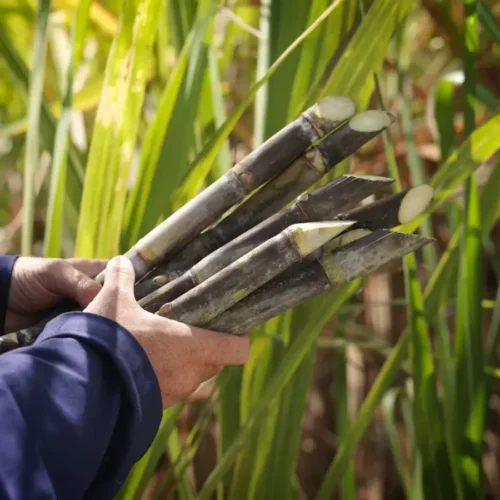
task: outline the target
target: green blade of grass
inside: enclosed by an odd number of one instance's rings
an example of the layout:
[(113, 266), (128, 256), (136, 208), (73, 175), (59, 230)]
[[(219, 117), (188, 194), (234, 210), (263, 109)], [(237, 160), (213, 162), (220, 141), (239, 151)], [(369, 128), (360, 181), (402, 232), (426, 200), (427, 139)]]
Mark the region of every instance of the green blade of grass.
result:
[[(347, 383), (347, 370), (346, 349), (336, 353), (335, 360), (335, 398), (336, 402), (335, 409), (335, 429), (337, 438), (341, 443), (346, 437), (350, 426), (349, 403), (349, 399)], [(340, 485), (340, 495), (343, 500), (353, 500), (356, 498), (355, 491), (354, 459), (347, 464), (345, 473)]]
[(117, 495), (116, 500), (133, 500), (142, 497), (147, 486), (148, 482), (165, 450), (165, 448), (168, 437), (176, 425), (176, 421), (184, 405), (180, 403), (164, 411), (158, 432), (153, 443), (146, 453), (134, 466)]
[(479, 19), (481, 23), (492, 39), (496, 44), (500, 45), (500, 24), (491, 9), (488, 3), (488, 0), (477, 0), (477, 8)]
[(40, 130), (40, 118), (46, 57), (48, 21), (50, 10), (50, 0), (40, 0), (38, 7), (35, 28), (32, 67), (30, 77), (28, 107), (28, 127), (26, 139), (26, 153), (24, 165), (23, 204), (23, 214), (21, 244), (21, 254), (31, 256), (33, 243), (33, 230), (35, 206), (35, 174), (39, 160), (40, 152), (39, 144)]
[(57, 127), (54, 145), (48, 204), (46, 218), (46, 225), (44, 237), (44, 255), (48, 257), (59, 257), (61, 253), (61, 244), (63, 220), (67, 173), (66, 174), (70, 123), (73, 98), (73, 78), (80, 61), (89, 13), (91, 0), (84, 0), (79, 3), (72, 22), (70, 47), (71, 55), (63, 74), (64, 83), (63, 90), (62, 112)]
[(335, 95), (339, 94), (347, 96), (353, 99), (360, 109), (364, 109), (373, 90), (373, 79), (366, 76), (379, 72), (395, 27), (412, 2), (408, 0), (397, 2), (390, 0), (375, 0), (363, 20), (321, 92), (321, 96), (329, 94)]
[(410, 339), (409, 331), (407, 329), (401, 336), (391, 352), (390, 356), (384, 364), (362, 405), (358, 412), (356, 417), (343, 441), (341, 442), (334, 459), (323, 479), (315, 500), (330, 500), (334, 492), (338, 487), (342, 480), (344, 474), (361, 438), (368, 427), (380, 402), (384, 396), (391, 387), (400, 370), (400, 367), (405, 357)]
[[(483, 367), (484, 356), (483, 351), (481, 298), (482, 282), (482, 257), (480, 209), (477, 182), (472, 175), (465, 183), (464, 229), (462, 238), (458, 282), (455, 353), (456, 361), (456, 384), (465, 390), (456, 393), (457, 437), (460, 443), (461, 465), (464, 478), (464, 492), (467, 498), (481, 498), (482, 482), (482, 445), (483, 441), (485, 393)], [(465, 47), (464, 62), (465, 74), (464, 91), (465, 95), (464, 116), (464, 130), (467, 136), (474, 132), (475, 124), (474, 100), (476, 84), (476, 63), (479, 41), (476, 0), (466, 0), (464, 4), (464, 43)]]
[(285, 50), (280, 56), (269, 68), (263, 77), (255, 83), (210, 141), (206, 144), (191, 165), (190, 171), (180, 188), (181, 193), (185, 188), (191, 190), (194, 182), (199, 188), (204, 180), (207, 176), (221, 148), (229, 135), (243, 114), (246, 109), (255, 97), (258, 90), (264, 85), (287, 58), (291, 54), (296, 50), (306, 38), (325, 21), (340, 4), (340, 0), (336, 0)]
[[(150, 202), (154, 184), (159, 182), (160, 175), (165, 178), (164, 169), (159, 172), (160, 162), (166, 163), (169, 153), (166, 135), (170, 129), (175, 126), (175, 119), (174, 112), (178, 99), (182, 98), (181, 91), (192, 50), (195, 54), (201, 52), (208, 25), (207, 19), (203, 18), (193, 29), (182, 50), (162, 96), (156, 114), (145, 135), (139, 162), (138, 178), (127, 201), (123, 225), (122, 247), (125, 251), (134, 244), (145, 230), (143, 226), (146, 212), (151, 212), (156, 208), (154, 215), (147, 218), (156, 220), (163, 209), (167, 206), (168, 194), (173, 191), (174, 185), (173, 179), (168, 183), (163, 180), (159, 186), (168, 192), (162, 192), (162, 198), (156, 197), (155, 208)], [(157, 210), (156, 205), (161, 201), (161, 206)], [(177, 121), (180, 116), (177, 112)], [(177, 165), (177, 170), (182, 166)]]
[[(151, 59), (153, 42), (157, 26), (156, 21), (162, 0), (125, 0), (120, 18), (120, 28), (113, 42), (106, 67), (103, 90), (97, 112), (85, 179), (75, 251), (76, 255), (91, 257), (99, 256), (108, 257), (118, 254), (120, 233), (130, 167), (135, 147), (137, 132), (145, 88), (145, 82)], [(107, 231), (100, 231), (104, 226)]]
[[(388, 390), (382, 400), (382, 407), (384, 422), (397, 471), (407, 499), (413, 499), (413, 487), (406, 471), (406, 467), (397, 427), (395, 416), (395, 409), (396, 403), (400, 390), (396, 388)], [(410, 434), (409, 430), (406, 428), (406, 435)]]
[[(339, 485), (348, 464), (360, 440), (368, 427), (381, 400), (394, 381), (403, 363), (410, 338), (410, 333), (407, 328), (402, 334), (387, 360), (384, 364), (362, 405), (346, 437), (339, 448), (335, 457), (327, 472), (318, 492), (317, 500), (328, 500)], [(413, 230), (417, 228), (423, 218), (443, 204), (453, 193), (455, 188), (468, 175), (500, 149), (500, 116), (495, 116), (475, 131), (450, 157), (431, 180), (431, 184), (438, 187), (437, 193), (438, 201), (430, 206), (425, 216), (419, 217), (411, 223), (400, 227), (401, 230)], [(426, 313), (434, 307), (433, 300), (435, 301), (430, 283), (435, 282), (435, 276), (439, 269), (439, 265), (427, 286), (424, 296), (424, 309)], [(457, 180), (452, 173), (458, 176)]]
[[(295, 480), (297, 461), (301, 446), (302, 431), (301, 424), (307, 404), (307, 396), (314, 368), (314, 350), (311, 349), (307, 356), (302, 360), (289, 383), (285, 387), (277, 402), (277, 414), (267, 433), (267, 439), (273, 441), (266, 461), (262, 460), (264, 473), (261, 480), (257, 498), (291, 498), (297, 495)], [(302, 305), (282, 315), (282, 323), (279, 330), (284, 343), (288, 346), (287, 350), (282, 350), (280, 358), (276, 361), (281, 361), (296, 340), (302, 329), (306, 327), (311, 314), (317, 314), (318, 301), (311, 304)], [(267, 378), (271, 380), (275, 373), (271, 373)]]
[[(262, 55), (262, 63), (261, 68), (267, 72), (268, 68), (287, 48), (299, 36), (306, 26), (310, 26), (319, 15), (327, 8), (326, 3), (322, 9), (317, 9), (313, 16), (307, 24), (311, 2), (307, 0), (274, 0), (266, 7), (261, 5), (261, 11), (266, 17), (269, 28), (266, 36), (260, 39), (260, 45), (265, 45), (264, 49), (259, 47), (260, 52), (267, 55), (266, 59)], [(286, 125), (287, 116), (291, 97), (292, 88), (290, 84), (297, 72), (297, 65), (302, 51), (307, 50), (307, 45), (312, 37), (321, 34), (318, 28), (302, 45), (299, 50), (293, 51), (274, 73), (263, 90), (266, 94), (264, 106), (256, 106), (256, 111), (265, 114), (261, 117), (256, 116), (257, 125), (255, 134), (261, 142), (271, 136)], [(264, 97), (262, 92), (259, 97)], [(263, 129), (259, 130), (260, 125)]]
[(209, 499), (216, 488), (218, 483), (231, 466), (234, 459), (243, 443), (250, 437), (255, 425), (265, 414), (271, 401), (278, 395), (288, 382), (299, 365), (315, 343), (317, 335), (326, 322), (338, 309), (360, 286), (360, 281), (355, 281), (340, 287), (334, 292), (323, 298), (324, 306), (321, 310), (321, 314), (311, 318), (308, 322), (307, 327), (303, 328), (295, 341), (285, 355), (275, 374), (267, 384), (258, 402), (236, 438), (233, 442), (221, 461), (217, 465), (205, 482), (198, 495), (198, 499)]
[[(462, 227), (459, 227), (453, 234), (449, 241), (448, 245), (427, 285), (427, 293), (430, 299), (429, 304), (426, 308), (426, 316), (433, 317), (438, 313), (439, 305), (447, 301), (450, 295), (454, 295), (455, 287), (453, 286), (451, 277), (455, 274), (458, 268), (459, 247), (462, 235)], [(489, 234), (494, 225), (500, 218), (500, 197), (497, 196), (500, 189), (500, 162), (497, 163), (490, 176), (489, 181), (481, 194), (481, 228), (483, 240)], [(446, 357), (451, 359), (451, 355)], [(448, 284), (445, 288), (444, 284)]]
[[(29, 71), (22, 58), (9, 39), (3, 25), (0, 29), (0, 53), (5, 60), (9, 71), (15, 81), (19, 83), (19, 86), (27, 95), (29, 91)], [(71, 142), (69, 149), (69, 163), (67, 192), (67, 196), (74, 210), (78, 209), (80, 203), (84, 173), (82, 161), (78, 152)], [(57, 123), (46, 100), (42, 99), (40, 121), (40, 137), (46, 150), (52, 150), (55, 139)]]

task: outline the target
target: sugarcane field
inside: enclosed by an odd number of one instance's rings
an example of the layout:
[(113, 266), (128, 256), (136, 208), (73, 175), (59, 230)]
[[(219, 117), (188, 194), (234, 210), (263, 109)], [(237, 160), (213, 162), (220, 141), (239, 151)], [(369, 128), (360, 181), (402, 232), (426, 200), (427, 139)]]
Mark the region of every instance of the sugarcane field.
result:
[(173, 500), (500, 500), (500, 0), (0, 0), (0, 361), (0, 500), (62, 499)]

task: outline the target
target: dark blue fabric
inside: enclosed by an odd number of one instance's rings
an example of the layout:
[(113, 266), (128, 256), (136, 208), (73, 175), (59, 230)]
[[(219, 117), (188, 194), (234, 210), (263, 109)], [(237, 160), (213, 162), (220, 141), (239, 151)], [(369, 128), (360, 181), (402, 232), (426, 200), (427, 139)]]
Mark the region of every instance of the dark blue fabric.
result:
[[(33, 346), (15, 350), (0, 356), (0, 499), (111, 499), (117, 492), (135, 462), (139, 460), (151, 443), (158, 429), (161, 418), (161, 397), (157, 378), (143, 349), (129, 332), (113, 321), (87, 313), (68, 313), (57, 318), (48, 324), (41, 336)], [(12, 266), (8, 258), (0, 256), (0, 309), (4, 319), (8, 293), (3, 287), (8, 285), (7, 275)]]
[(18, 257), (17, 255), (10, 255), (6, 256), (0, 256), (0, 334), (4, 334), (5, 324), (5, 320), (12, 273), (13, 266)]

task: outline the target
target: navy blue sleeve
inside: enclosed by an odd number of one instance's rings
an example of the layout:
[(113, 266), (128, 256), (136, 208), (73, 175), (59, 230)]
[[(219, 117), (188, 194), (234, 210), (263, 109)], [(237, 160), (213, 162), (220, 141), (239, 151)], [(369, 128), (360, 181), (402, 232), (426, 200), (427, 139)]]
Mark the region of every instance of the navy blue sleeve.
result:
[(49, 323), (40, 337), (34, 345), (0, 355), (0, 499), (110, 499), (116, 494), (132, 467), (147, 450), (155, 436), (161, 420), (161, 399), (158, 381), (145, 352), (129, 332), (113, 321), (87, 313), (69, 313), (60, 316)]
[(5, 323), (11, 279), (13, 266), (18, 257), (17, 255), (7, 255), (3, 256), (0, 256), (0, 334), (3, 334), (5, 330)]

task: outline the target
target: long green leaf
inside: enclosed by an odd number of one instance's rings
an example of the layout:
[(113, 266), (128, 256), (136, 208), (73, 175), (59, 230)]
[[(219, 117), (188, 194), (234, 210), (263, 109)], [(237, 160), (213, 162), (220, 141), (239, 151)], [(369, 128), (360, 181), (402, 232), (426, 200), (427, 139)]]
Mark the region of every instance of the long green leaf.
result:
[(290, 379), (301, 362), (315, 343), (317, 335), (326, 322), (335, 312), (360, 286), (360, 281), (355, 281), (340, 287), (328, 297), (328, 302), (324, 302), (325, 306), (319, 315), (310, 319), (306, 328), (303, 328), (298, 337), (284, 357), (271, 381), (269, 381), (259, 401), (255, 406), (252, 413), (224, 456), (210, 475), (201, 489), (197, 498), (202, 499), (210, 498), (217, 487), (218, 482), (231, 466), (233, 460), (242, 444), (250, 437), (255, 425), (267, 410), (271, 402), (281, 391)]
[[(455, 355), (456, 359), (456, 385), (464, 390), (456, 392), (457, 436), (460, 443), (461, 463), (464, 479), (464, 493), (467, 498), (473, 497), (482, 498), (482, 458), (485, 406), (485, 389), (483, 368), (484, 356), (483, 351), (481, 301), (482, 279), (482, 263), (481, 222), (478, 189), (476, 179), (472, 175), (465, 183), (464, 229), (461, 247), (461, 254), (458, 279), (458, 288)], [(474, 100), (477, 76), (477, 55), (479, 48), (479, 38), (476, 0), (464, 0), (465, 81), (464, 128), (467, 135), (471, 134), (475, 127)]]
[(151, 50), (157, 27), (156, 21), (162, 0), (125, 0), (119, 23), (120, 28), (113, 42), (107, 63), (102, 94), (98, 109), (85, 179), (75, 251), (76, 255), (89, 257), (98, 256), (108, 257), (118, 254), (119, 239), (131, 162), (134, 153), (138, 126), (145, 88), (145, 82), (151, 59)]
[[(229, 135), (243, 114), (246, 109), (253, 100), (257, 92), (271, 77), (280, 66), (300, 45), (316, 29), (325, 21), (340, 4), (340, 0), (334, 0), (330, 6), (292, 43), (270, 67), (264, 76), (254, 84), (242, 100), (213, 137), (204, 147), (192, 164), (191, 170), (185, 181), (183, 182), (183, 186), (192, 186), (195, 181), (200, 188), (202, 180), (206, 178), (221, 148)], [(193, 189), (184, 187), (180, 189)]]
[(35, 206), (35, 175), (39, 160), (40, 152), (39, 144), (40, 130), (40, 118), (46, 57), (48, 21), (50, 10), (50, 0), (40, 0), (37, 13), (31, 74), (28, 107), (28, 128), (26, 140), (26, 153), (24, 167), (23, 206), (23, 217), (21, 251), (23, 255), (31, 255), (33, 242), (33, 230)]
[(412, 3), (408, 0), (397, 2), (390, 0), (375, 0), (367, 13), (337, 65), (336, 65), (320, 95), (334, 94), (345, 95), (352, 98), (358, 105), (359, 109), (365, 109), (373, 89), (373, 79), (366, 76), (379, 72), (396, 25)]
[[(133, 245), (141, 235), (141, 231), (146, 211), (153, 211), (149, 203), (155, 180), (161, 175), (165, 176), (164, 170), (157, 172), (161, 158), (165, 161), (168, 153), (166, 144), (164, 145), (165, 137), (173, 121), (173, 114), (185, 75), (191, 49), (194, 43), (198, 41), (194, 48), (197, 53), (200, 49), (199, 44), (203, 43), (207, 23), (199, 23), (193, 30), (185, 43), (174, 70), (171, 75), (167, 86), (162, 96), (154, 119), (148, 128), (144, 139), (139, 162), (138, 178), (127, 202), (124, 220), (123, 246), (125, 250)], [(162, 198), (163, 208), (167, 207), (164, 199), (168, 199), (168, 193), (164, 193)], [(169, 190), (163, 181), (160, 186), (164, 190)], [(158, 218), (158, 210), (156, 210), (155, 220)], [(169, 192), (173, 190), (172, 184)]]
[(91, 0), (84, 0), (79, 3), (72, 22), (70, 47), (71, 53), (67, 66), (63, 71), (64, 86), (62, 90), (63, 94), (62, 111), (57, 127), (53, 153), (52, 168), (49, 193), (44, 240), (44, 255), (48, 257), (59, 257), (61, 253), (61, 244), (63, 220), (67, 173), (67, 160), (71, 114), (73, 99), (73, 78), (80, 61), (83, 49), (83, 45), (89, 14)]

